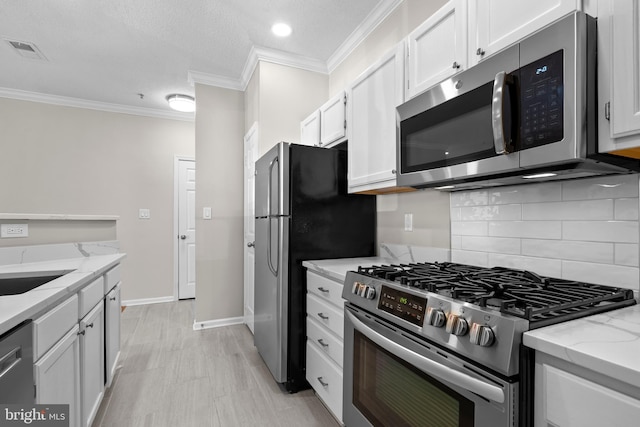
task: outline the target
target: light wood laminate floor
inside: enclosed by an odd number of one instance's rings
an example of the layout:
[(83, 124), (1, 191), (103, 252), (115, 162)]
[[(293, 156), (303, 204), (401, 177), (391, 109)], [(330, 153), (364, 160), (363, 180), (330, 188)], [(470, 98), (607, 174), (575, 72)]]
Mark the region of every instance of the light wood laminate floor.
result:
[(127, 307), (122, 313), (122, 347), (118, 370), (113, 384), (106, 392), (93, 426), (108, 427), (144, 426), (155, 427), (189, 427), (290, 426), (294, 427), (319, 426), (335, 427), (339, 425), (311, 390), (290, 394), (279, 387), (264, 364), (253, 344), (253, 336), (244, 324), (197, 331), (193, 331), (193, 300), (169, 303)]

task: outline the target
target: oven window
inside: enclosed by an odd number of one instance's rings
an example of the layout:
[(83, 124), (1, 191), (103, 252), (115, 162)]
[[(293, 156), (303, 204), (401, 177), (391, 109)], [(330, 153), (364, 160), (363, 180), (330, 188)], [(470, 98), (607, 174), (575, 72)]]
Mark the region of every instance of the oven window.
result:
[(474, 420), (474, 409), (473, 402), (414, 367), (378, 346), (359, 332), (354, 330), (354, 354), (353, 403), (374, 426), (395, 427), (472, 427)]
[(401, 171), (405, 173), (443, 167), (479, 160), (496, 156), (493, 138), (491, 105), (493, 93), (493, 80), (471, 91), (405, 120), (400, 123)]

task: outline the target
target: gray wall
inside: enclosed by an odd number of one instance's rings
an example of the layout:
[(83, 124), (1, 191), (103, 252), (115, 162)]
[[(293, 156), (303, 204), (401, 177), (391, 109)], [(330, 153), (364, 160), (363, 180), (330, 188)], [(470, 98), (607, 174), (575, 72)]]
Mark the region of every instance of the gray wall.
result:
[[(94, 222), (67, 222), (55, 224), (38, 221), (29, 244), (94, 241), (102, 236), (107, 240), (117, 238), (128, 257), (124, 262), (122, 300), (173, 296), (173, 164), (175, 155), (194, 156), (194, 127), (192, 122), (153, 118), (0, 98), (0, 213), (82, 214), (91, 215), (119, 215), (117, 225)], [(150, 208), (151, 219), (138, 220), (138, 208)], [(50, 226), (62, 226), (52, 242)], [(15, 244), (16, 240), (0, 240), (0, 246)]]

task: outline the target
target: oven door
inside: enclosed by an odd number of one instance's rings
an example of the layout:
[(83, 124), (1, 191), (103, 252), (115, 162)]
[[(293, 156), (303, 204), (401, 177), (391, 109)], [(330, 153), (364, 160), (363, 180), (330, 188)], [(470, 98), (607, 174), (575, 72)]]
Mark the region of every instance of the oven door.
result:
[(344, 392), (343, 419), (346, 427), (383, 426), (428, 426), (491, 427), (515, 426), (517, 418), (516, 406), (518, 389), (518, 382), (509, 382), (481, 369), (470, 366), (454, 355), (427, 343), (415, 336), (347, 304), (345, 308), (344, 367)]

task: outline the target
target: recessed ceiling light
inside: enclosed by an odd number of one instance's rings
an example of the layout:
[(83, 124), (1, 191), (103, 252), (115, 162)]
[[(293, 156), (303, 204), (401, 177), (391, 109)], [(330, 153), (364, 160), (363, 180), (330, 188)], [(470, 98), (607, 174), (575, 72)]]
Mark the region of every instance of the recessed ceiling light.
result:
[(433, 188), (436, 190), (442, 190), (453, 189), (456, 187), (453, 185), (447, 185), (443, 186)]
[(281, 37), (285, 37), (289, 36), (292, 32), (292, 30), (290, 26), (284, 23), (277, 23), (272, 26), (272, 32), (277, 36)]
[(194, 112), (196, 108), (195, 102), (194, 98), (188, 95), (178, 94), (171, 94), (166, 97), (167, 102), (168, 102), (171, 109), (182, 112)]

